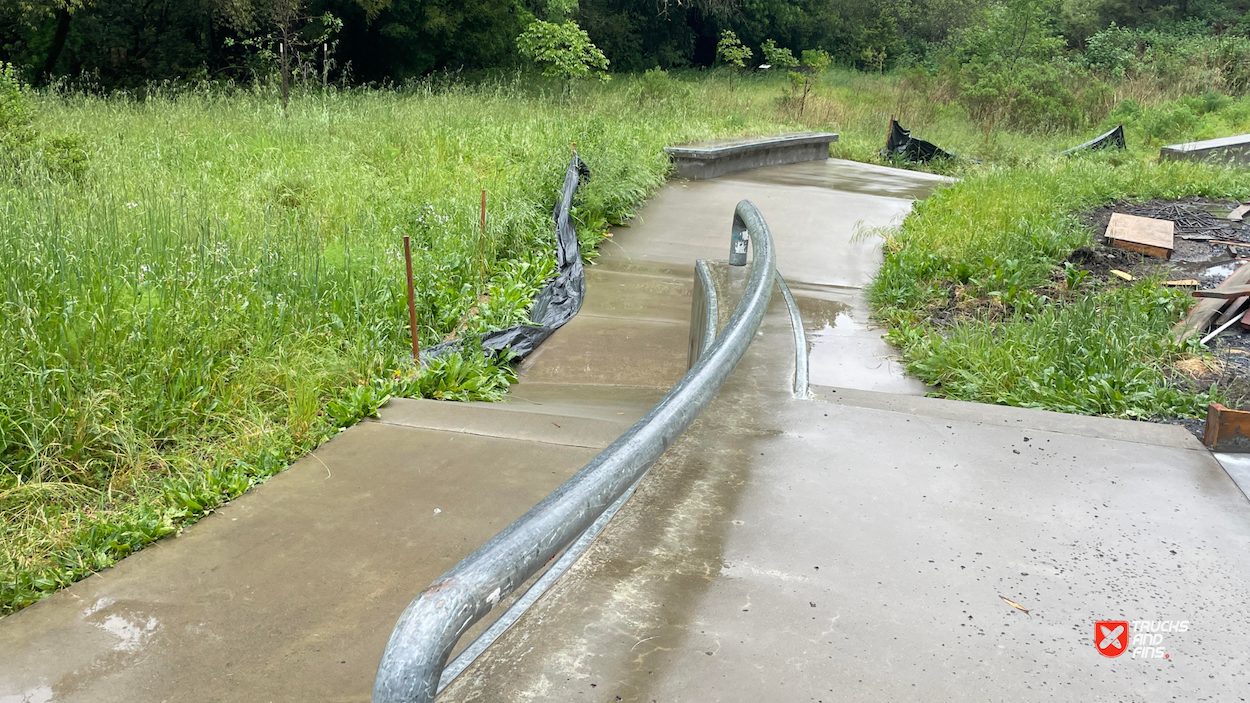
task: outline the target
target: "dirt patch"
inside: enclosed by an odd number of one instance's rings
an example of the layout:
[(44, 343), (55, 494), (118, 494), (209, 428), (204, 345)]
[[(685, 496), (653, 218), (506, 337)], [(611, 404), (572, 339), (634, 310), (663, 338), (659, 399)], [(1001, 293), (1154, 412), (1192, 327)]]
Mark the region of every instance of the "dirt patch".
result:
[[(1080, 214), (1080, 219), (1095, 235), (1095, 245), (1076, 249), (1067, 261), (1087, 271), (1100, 280), (1109, 280), (1111, 269), (1123, 271), (1137, 278), (1161, 275), (1171, 280), (1198, 279), (1203, 286), (1217, 284), (1227, 277), (1243, 259), (1250, 260), (1250, 248), (1233, 247), (1220, 242), (1250, 243), (1250, 223), (1229, 221), (1226, 216), (1239, 203), (1193, 197), (1176, 200), (1153, 200), (1141, 203), (1123, 201), (1090, 210)], [(1171, 260), (1149, 257), (1108, 246), (1102, 236), (1113, 213), (1117, 213), (1171, 220), (1175, 223), (1175, 247)]]

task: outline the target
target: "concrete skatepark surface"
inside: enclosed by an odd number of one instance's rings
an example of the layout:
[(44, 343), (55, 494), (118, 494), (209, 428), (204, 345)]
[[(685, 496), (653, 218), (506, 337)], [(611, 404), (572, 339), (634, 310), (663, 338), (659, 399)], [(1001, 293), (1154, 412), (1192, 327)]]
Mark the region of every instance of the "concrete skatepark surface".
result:
[[(879, 244), (861, 230), (895, 223), (938, 182), (929, 176), (830, 159), (666, 186), (629, 229), (619, 227), (588, 274), (586, 308), (527, 359), (508, 402), (497, 405), (396, 401), (283, 473), (184, 532), (0, 622), (0, 701), (367, 701), (378, 660), (397, 616), (420, 589), (540, 499), (644, 413), (685, 372), (693, 261), (726, 256), (733, 205), (744, 197), (758, 204), (775, 236), (779, 267), (798, 299), (811, 349), (812, 397), (796, 401), (790, 392), (794, 358), (789, 318), (778, 294), (752, 348), (710, 408), (667, 452), (587, 554), (439, 698), (446, 701), (1073, 700), (1244, 700), (1249, 691), (1250, 504), (1207, 451), (1181, 428), (930, 399), (921, 384), (905, 376), (867, 319), (861, 291), (880, 261)], [(1189, 620), (1187, 632), (1162, 634), (1167, 659), (1104, 658), (1094, 648), (1094, 620)]]

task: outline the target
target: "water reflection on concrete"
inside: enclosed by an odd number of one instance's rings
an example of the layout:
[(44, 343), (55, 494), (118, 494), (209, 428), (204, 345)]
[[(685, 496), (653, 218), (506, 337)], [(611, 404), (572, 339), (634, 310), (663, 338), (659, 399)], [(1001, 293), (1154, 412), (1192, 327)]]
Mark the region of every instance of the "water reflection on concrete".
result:
[(906, 199), (924, 199), (940, 184), (952, 182), (949, 178), (925, 173), (837, 159), (829, 159), (790, 165), (764, 168), (724, 176), (720, 180), (747, 183), (758, 183), (794, 187), (817, 187), (846, 192)]
[(803, 321), (808, 345), (810, 382), (814, 385), (914, 395), (922, 395), (929, 390), (925, 384), (907, 375), (895, 349), (882, 339), (882, 330), (869, 322), (869, 314), (860, 290), (798, 284), (792, 287)]

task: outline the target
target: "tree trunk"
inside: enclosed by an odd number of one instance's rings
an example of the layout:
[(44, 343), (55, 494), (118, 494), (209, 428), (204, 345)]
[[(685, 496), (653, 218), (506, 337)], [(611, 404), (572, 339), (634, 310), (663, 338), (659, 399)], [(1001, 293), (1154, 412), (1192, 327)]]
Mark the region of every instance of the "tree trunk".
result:
[(56, 30), (44, 65), (43, 72), (45, 79), (50, 78), (68, 37), (72, 16), (67, 5), (62, 5), (58, 10)]

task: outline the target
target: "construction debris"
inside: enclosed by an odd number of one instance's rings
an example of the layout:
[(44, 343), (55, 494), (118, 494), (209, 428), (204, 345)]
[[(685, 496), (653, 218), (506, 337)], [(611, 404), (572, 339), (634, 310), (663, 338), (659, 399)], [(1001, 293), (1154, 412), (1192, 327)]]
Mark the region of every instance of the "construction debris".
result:
[(1235, 234), (1235, 227), (1226, 220), (1222, 221), (1210, 212), (1197, 206), (1173, 202), (1160, 205), (1145, 204), (1131, 209), (1129, 213), (1138, 216), (1173, 221), (1177, 235), (1187, 239), (1196, 234), (1208, 234), (1216, 236), (1231, 236)]
[(955, 158), (954, 154), (945, 151), (932, 143), (911, 136), (911, 131), (902, 128), (892, 115), (886, 145), (881, 154), (889, 158), (897, 158), (914, 163), (922, 163), (937, 159)]
[(1108, 272), (1115, 276), (1129, 282), (1136, 280), (1132, 275), (1126, 272), (1116, 269), (1112, 269)]
[(1215, 298), (1228, 300), (1233, 299), (1250, 294), (1250, 285), (1238, 285), (1234, 286), (1222, 287), (1214, 289), (1196, 290), (1191, 293), (1192, 297), (1203, 298)]
[(1122, 124), (1111, 130), (1080, 145), (1061, 152), (1061, 156), (1071, 156), (1077, 152), (1099, 150), (1110, 148), (1126, 149), (1126, 142)]
[(1228, 216), (1228, 220), (1235, 222), (1242, 222), (1247, 214), (1250, 214), (1250, 202), (1247, 202), (1234, 209)]
[(1174, 225), (1172, 221), (1115, 213), (1111, 217), (1106, 230), (1106, 236), (1112, 246), (1158, 258), (1170, 259), (1174, 248)]
[(1243, 453), (1250, 451), (1250, 412), (1231, 409), (1217, 403), (1209, 405), (1204, 434), (1204, 444), (1214, 451)]
[(1196, 279), (1181, 279), (1165, 281), (1161, 285), (1169, 287), (1197, 287), (1200, 282)]
[[(1179, 342), (1206, 330), (1215, 316), (1222, 310), (1227, 303), (1227, 298), (1204, 298), (1191, 309), (1185, 320), (1177, 324), (1172, 331), (1172, 336), (1175, 341)], [(1250, 284), (1250, 264), (1243, 264), (1238, 268), (1215, 289), (1220, 291), (1232, 289)]]

